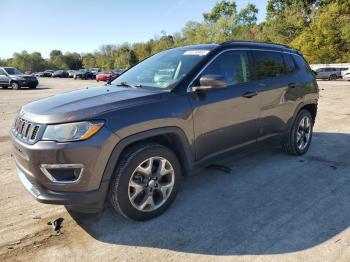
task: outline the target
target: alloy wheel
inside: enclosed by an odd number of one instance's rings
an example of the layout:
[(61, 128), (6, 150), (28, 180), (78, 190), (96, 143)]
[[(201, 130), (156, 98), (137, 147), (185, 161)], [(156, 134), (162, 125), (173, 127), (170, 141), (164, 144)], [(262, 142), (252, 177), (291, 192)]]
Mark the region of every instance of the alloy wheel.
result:
[(301, 120), (298, 126), (297, 133), (297, 138), (296, 140), (298, 149), (300, 150), (304, 150), (308, 145), (310, 142), (312, 129), (311, 120), (308, 116), (304, 116)]
[(174, 186), (175, 174), (174, 170), (170, 162), (166, 159), (162, 157), (151, 157), (142, 162), (134, 171), (130, 179), (128, 187), (128, 192), (129, 200), (136, 209), (143, 212), (150, 212), (162, 207), (171, 194)]

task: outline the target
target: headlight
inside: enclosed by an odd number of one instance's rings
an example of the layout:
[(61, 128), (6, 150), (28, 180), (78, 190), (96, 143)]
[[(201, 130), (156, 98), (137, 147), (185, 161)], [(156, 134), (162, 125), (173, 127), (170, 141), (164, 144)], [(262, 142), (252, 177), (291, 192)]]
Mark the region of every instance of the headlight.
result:
[(89, 138), (99, 131), (103, 125), (102, 121), (95, 122), (85, 121), (83, 122), (79, 122), (63, 124), (53, 125), (48, 125), (43, 135), (42, 140), (53, 140), (59, 142), (76, 141), (81, 140), (85, 140)]

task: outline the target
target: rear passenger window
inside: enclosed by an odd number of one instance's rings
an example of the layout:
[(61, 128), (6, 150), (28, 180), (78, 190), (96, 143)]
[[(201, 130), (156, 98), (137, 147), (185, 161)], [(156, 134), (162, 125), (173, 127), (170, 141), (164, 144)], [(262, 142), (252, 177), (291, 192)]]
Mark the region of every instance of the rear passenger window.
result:
[(258, 51), (254, 51), (255, 65), (256, 71), (256, 75), (259, 80), (273, 77), (277, 77), (284, 73), (285, 71), (282, 56), (279, 52)]
[[(296, 64), (299, 69), (304, 70), (307, 72), (311, 73), (313, 72), (308, 64), (302, 56), (298, 55), (294, 55), (293, 57), (295, 62), (296, 62)], [(320, 72), (325, 72), (326, 70), (326, 68), (322, 68), (322, 71), (317, 71)]]
[(220, 75), (224, 77), (226, 81), (228, 86), (236, 85), (247, 82), (251, 80), (251, 74), (249, 62), (248, 55), (246, 51), (226, 51), (217, 57), (202, 73), (202, 75)]
[(288, 54), (283, 54), (284, 59), (285, 63), (285, 71), (287, 74), (290, 73), (294, 72), (296, 68), (295, 65), (292, 55)]

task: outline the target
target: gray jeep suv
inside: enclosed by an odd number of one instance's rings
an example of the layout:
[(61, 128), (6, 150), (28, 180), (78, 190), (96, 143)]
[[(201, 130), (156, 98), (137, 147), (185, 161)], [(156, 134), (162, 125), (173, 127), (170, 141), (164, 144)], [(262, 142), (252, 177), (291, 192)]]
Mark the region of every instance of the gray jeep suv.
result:
[(22, 87), (28, 87), (32, 89), (36, 88), (38, 84), (38, 81), (36, 77), (31, 75), (25, 75), (23, 72), (16, 68), (12, 67), (0, 67), (0, 86), (4, 88), (6, 88), (10, 87), (13, 89), (19, 89)]
[(259, 145), (272, 146), (280, 145), (287, 152), (293, 155), (301, 155), (307, 152), (311, 142), (313, 125), (316, 117), (318, 97), (318, 87), (312, 71), (299, 52), (285, 46), (250, 42), (227, 42), (218, 44), (188, 46), (163, 51), (134, 66), (108, 85), (78, 90), (50, 97), (24, 105), (15, 118), (11, 133), (18, 176), (27, 190), (40, 202), (65, 205), (69, 208), (84, 212), (96, 212), (102, 208), (106, 199), (110, 201), (115, 210), (126, 217), (136, 220), (147, 220), (164, 212), (173, 201), (178, 191), (182, 177), (193, 170), (207, 165), (219, 157), (246, 148)]

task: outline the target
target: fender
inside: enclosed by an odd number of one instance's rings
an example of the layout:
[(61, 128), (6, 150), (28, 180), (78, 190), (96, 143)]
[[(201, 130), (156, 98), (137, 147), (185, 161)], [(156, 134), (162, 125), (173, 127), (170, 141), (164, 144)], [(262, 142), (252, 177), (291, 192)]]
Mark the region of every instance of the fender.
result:
[(129, 145), (136, 142), (159, 135), (174, 135), (175, 139), (179, 139), (174, 144), (179, 153), (178, 156), (183, 168), (185, 174), (190, 171), (194, 164), (194, 153), (192, 153), (191, 147), (184, 133), (180, 128), (176, 127), (164, 127), (160, 128), (157, 128), (134, 134), (123, 139), (116, 144), (110, 156), (103, 174), (98, 192), (98, 197), (96, 197), (94, 205), (89, 205), (89, 207), (81, 206), (71, 206), (70, 209), (83, 212), (97, 212), (103, 209), (104, 203), (106, 199), (109, 188), (109, 184), (115, 168), (118, 162), (120, 156), (124, 149)]
[(180, 128), (176, 127), (163, 127), (149, 130), (128, 136), (117, 143), (112, 152), (105, 169), (102, 177), (101, 184), (110, 180), (120, 156), (124, 149), (130, 144), (160, 135), (175, 135), (176, 139), (178, 139), (175, 144), (176, 149), (179, 153), (178, 156), (181, 163), (185, 171), (189, 171), (192, 165), (193, 167), (194, 159), (194, 154), (191, 149), (190, 145), (184, 133)]

